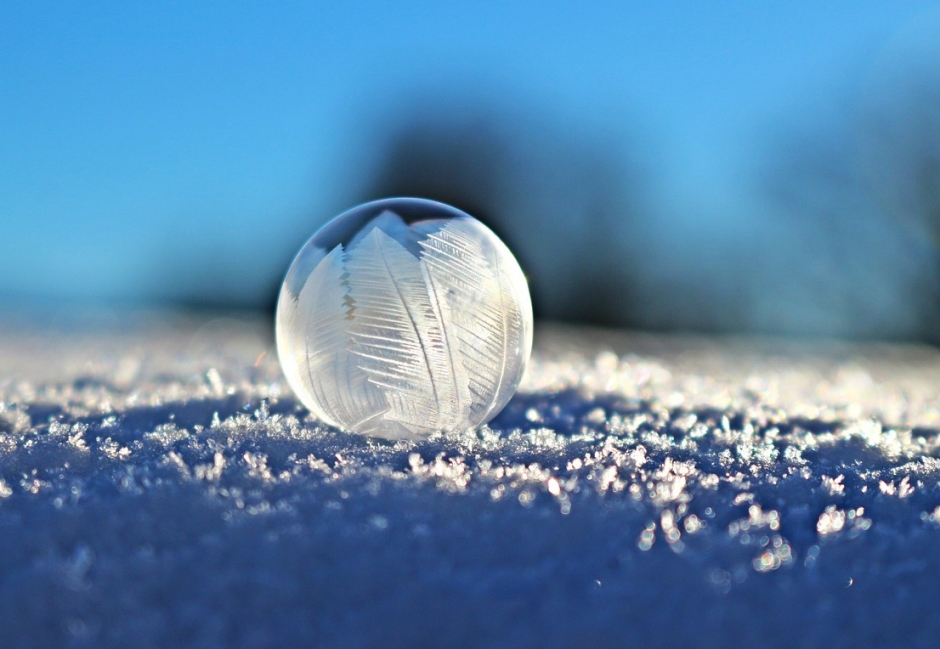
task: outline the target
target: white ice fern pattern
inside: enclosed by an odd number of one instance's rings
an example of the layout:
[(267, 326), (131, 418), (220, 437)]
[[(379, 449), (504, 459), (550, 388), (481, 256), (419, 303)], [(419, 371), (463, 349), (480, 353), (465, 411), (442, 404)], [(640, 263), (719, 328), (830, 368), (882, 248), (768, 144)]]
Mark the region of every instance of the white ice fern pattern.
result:
[[(472, 218), (457, 218), (423, 234), (419, 224), (411, 230), (395, 215), (387, 211), (369, 223), (345, 250), (340, 244), (322, 256), (297, 296), (282, 295), (278, 345), (290, 384), (314, 414), (327, 423), (350, 431), (391, 438), (422, 437), (436, 432), (468, 429), (490, 420), (506, 404), (521, 379), (531, 348), (532, 314), (526, 281), (512, 255), (502, 242)], [(409, 250), (409, 238), (416, 240)]]

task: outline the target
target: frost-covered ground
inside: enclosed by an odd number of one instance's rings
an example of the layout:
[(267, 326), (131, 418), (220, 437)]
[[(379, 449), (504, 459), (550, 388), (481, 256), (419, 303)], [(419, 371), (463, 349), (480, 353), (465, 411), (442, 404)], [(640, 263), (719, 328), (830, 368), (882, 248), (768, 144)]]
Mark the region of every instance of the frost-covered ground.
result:
[(267, 322), (142, 314), (85, 318), (0, 320), (0, 647), (593, 647), (855, 647), (937, 647), (940, 639), (940, 352), (927, 348), (682, 338), (541, 327), (524, 387), (491, 426), (473, 434), (414, 443), (373, 441), (321, 428), (288, 392), (273, 354)]

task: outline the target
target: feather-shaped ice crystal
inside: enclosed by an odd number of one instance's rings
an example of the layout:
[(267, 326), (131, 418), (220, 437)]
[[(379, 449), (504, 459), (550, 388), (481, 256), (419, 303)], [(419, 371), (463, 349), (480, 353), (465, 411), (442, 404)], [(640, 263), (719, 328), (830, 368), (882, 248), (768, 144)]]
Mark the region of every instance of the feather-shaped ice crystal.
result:
[(288, 382), (302, 402), (323, 422), (353, 432), (391, 438), (416, 438), (437, 432), (466, 430), (491, 420), (507, 403), (521, 380), (531, 350), (533, 322), (528, 286), (518, 263), (503, 242), (479, 221), (448, 205), (420, 199), (398, 198), (366, 203), (339, 216), (318, 231), (300, 251), (287, 274), (279, 297), (276, 325), (278, 354)]

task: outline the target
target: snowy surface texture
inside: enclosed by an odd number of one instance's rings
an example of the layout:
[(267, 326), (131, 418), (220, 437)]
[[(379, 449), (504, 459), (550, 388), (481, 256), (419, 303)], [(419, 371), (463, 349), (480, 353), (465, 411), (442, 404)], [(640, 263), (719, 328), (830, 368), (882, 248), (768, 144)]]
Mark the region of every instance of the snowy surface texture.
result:
[(565, 647), (578, 646), (711, 647), (936, 647), (940, 636), (940, 399), (940, 354), (929, 348), (833, 345), (663, 337), (547, 327), (537, 328), (535, 351), (521, 390), (498, 417), (480, 431), (413, 442), (372, 440), (323, 427), (290, 395), (273, 353), (272, 331), (265, 323), (142, 315), (91, 320), (66, 319), (46, 327), (9, 319), (0, 324), (0, 634), (2, 647)]

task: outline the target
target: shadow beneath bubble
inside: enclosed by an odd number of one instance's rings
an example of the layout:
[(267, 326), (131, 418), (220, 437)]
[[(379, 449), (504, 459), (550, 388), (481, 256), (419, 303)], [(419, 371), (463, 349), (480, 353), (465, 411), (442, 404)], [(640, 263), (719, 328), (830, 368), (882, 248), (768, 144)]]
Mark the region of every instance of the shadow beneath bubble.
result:
[(579, 433), (586, 426), (602, 430), (604, 422), (608, 422), (612, 415), (631, 415), (649, 410), (649, 406), (638, 400), (632, 400), (616, 395), (605, 394), (588, 397), (575, 388), (556, 392), (517, 393), (497, 416), (487, 424), (490, 428), (502, 434), (517, 430), (525, 432), (533, 430), (549, 428), (559, 435), (568, 436)]

